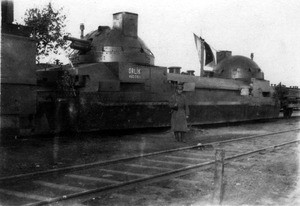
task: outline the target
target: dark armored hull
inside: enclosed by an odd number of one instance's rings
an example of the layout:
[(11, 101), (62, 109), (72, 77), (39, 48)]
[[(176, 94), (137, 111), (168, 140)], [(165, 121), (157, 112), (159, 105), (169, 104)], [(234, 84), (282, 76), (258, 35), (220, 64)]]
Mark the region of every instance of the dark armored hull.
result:
[[(90, 64), (78, 66), (75, 73), (82, 77), (89, 76), (76, 90), (73, 95), (56, 97), (57, 93), (52, 93), (53, 97), (49, 98), (49, 91), (39, 91), (41, 98), (45, 92), (47, 99), (56, 99), (55, 102), (40, 101), (47, 108), (49, 126), (51, 130), (60, 132), (69, 130), (74, 131), (87, 131), (121, 129), (153, 127), (163, 127), (170, 126), (171, 112), (168, 103), (170, 96), (174, 93), (177, 82), (184, 82), (185, 86), (185, 94), (189, 102), (190, 114), (188, 121), (189, 125), (209, 124), (229, 122), (247, 121), (251, 120), (275, 118), (279, 115), (279, 105), (274, 94), (274, 89), (270, 86), (269, 82), (264, 80), (252, 79), (252, 89), (250, 94), (250, 87), (248, 82), (241, 80), (218, 78), (200, 77), (196, 76), (168, 73), (166, 67), (145, 66), (129, 63), (97, 63), (90, 65)], [(41, 75), (47, 75), (44, 71)], [(105, 78), (110, 75), (109, 79)]]
[[(156, 103), (150, 102), (148, 103), (111, 105), (95, 106), (91, 105), (87, 110), (83, 109), (80, 112), (78, 126), (78, 130), (83, 131), (105, 130), (137, 128), (154, 127), (165, 127), (170, 126), (170, 120), (171, 118), (169, 106), (165, 103)], [(191, 118), (187, 121), (189, 125), (214, 124), (218, 123), (235, 122), (274, 118), (278, 117), (279, 112), (278, 108), (267, 105), (260, 106), (240, 105), (228, 105), (223, 104), (219, 105), (190, 105)]]

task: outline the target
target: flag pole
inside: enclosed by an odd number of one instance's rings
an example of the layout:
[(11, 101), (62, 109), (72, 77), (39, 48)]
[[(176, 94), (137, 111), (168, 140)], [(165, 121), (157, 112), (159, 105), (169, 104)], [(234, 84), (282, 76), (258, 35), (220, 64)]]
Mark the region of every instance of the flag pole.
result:
[(204, 44), (204, 40), (200, 38), (201, 44), (201, 55), (200, 66), (201, 64), (200, 71), (200, 77), (203, 77), (204, 75), (204, 51), (205, 47)]

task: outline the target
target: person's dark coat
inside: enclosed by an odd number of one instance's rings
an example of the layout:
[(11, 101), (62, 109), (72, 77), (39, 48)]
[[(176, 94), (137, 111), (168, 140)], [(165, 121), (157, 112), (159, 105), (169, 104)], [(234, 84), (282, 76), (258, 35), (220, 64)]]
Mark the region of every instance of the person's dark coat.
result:
[(188, 128), (187, 127), (187, 121), (186, 116), (189, 116), (189, 110), (188, 103), (184, 94), (180, 94), (177, 93), (173, 95), (172, 96), (169, 102), (169, 105), (172, 111), (171, 122), (171, 128), (173, 132), (187, 132)]

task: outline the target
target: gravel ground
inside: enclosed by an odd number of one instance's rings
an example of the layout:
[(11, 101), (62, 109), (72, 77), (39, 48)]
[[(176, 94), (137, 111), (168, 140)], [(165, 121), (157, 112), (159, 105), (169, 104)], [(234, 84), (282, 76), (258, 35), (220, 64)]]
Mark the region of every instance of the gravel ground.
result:
[[(101, 133), (89, 134), (79, 134), (71, 137), (59, 136), (54, 138), (28, 139), (17, 139), (9, 145), (2, 146), (0, 152), (0, 177), (29, 172), (62, 167), (72, 165), (118, 158), (139, 154), (152, 152), (164, 149), (168, 149), (200, 143), (206, 143), (211, 141), (265, 133), (291, 129), (299, 128), (300, 124), (300, 118), (293, 118), (261, 122), (263, 121), (250, 123), (199, 127), (192, 127), (190, 131), (186, 136), (187, 143), (180, 143), (175, 141), (171, 132), (167, 129), (163, 129), (148, 131), (123, 132), (118, 134)], [(224, 174), (228, 175), (223, 205), (299, 205), (300, 191), (298, 184), (299, 176), (299, 169), (298, 148), (291, 147), (289, 150), (277, 150), (269, 154), (259, 155), (254, 158), (247, 159), (247, 164), (235, 165), (228, 167)], [(189, 185), (169, 183), (165, 183), (164, 187), (170, 190), (166, 190), (158, 191), (150, 196), (141, 194), (143, 190), (138, 190), (139, 193), (131, 193), (137, 201), (133, 201), (128, 205), (208, 205), (212, 187), (211, 183), (212, 179), (208, 177), (204, 178), (195, 176), (190, 178), (202, 181), (196, 187)], [(120, 205), (120, 201), (114, 204), (114, 195), (109, 195), (100, 199), (108, 198), (104, 205)], [(153, 188), (161, 188), (156, 185), (152, 186), (152, 189), (145, 187), (146, 194), (152, 194), (148, 191), (155, 191)]]

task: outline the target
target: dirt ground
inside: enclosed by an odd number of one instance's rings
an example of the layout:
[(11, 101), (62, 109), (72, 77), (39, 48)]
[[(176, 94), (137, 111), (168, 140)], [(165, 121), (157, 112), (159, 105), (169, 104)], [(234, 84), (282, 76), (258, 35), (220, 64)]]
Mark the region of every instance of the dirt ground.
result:
[[(299, 162), (299, 156), (300, 146), (296, 145), (259, 154), (233, 162), (225, 166), (225, 187), (222, 205), (236, 206), (243, 205), (284, 205), (289, 206), (300, 205)], [(152, 205), (169, 205), (173, 206), (186, 205), (192, 206), (205, 205), (211, 205), (211, 198), (213, 191), (213, 179), (214, 169), (209, 169), (204, 172), (188, 175), (181, 178), (195, 183), (178, 182), (174, 181), (165, 181), (134, 189), (127, 191), (123, 191), (99, 197), (84, 203), (84, 205), (89, 205), (93, 206), (100, 205)], [(202, 130), (201, 133), (211, 134), (215, 138), (219, 135), (226, 138), (229, 134), (234, 135), (242, 135), (243, 133), (249, 135), (285, 130), (299, 126), (300, 121), (293, 121), (288, 120), (265, 123), (259, 123)], [(194, 134), (190, 134), (190, 141), (195, 141), (199, 131)], [(298, 132), (284, 134), (294, 136), (299, 139), (299, 134)], [(202, 140), (208, 138), (202, 135)]]
[[(300, 118), (293, 118), (261, 122), (212, 126), (192, 127), (186, 136), (187, 143), (176, 142), (168, 128), (156, 130), (125, 132), (114, 134), (109, 133), (79, 134), (71, 136), (58, 136), (51, 138), (30, 139), (24, 138), (16, 140), (9, 145), (2, 146), (0, 152), (0, 177), (36, 171), (92, 162), (101, 161), (161, 150), (175, 148), (218, 140), (285, 130), (300, 128)], [(299, 147), (291, 147), (287, 150), (276, 150), (270, 153), (258, 155), (225, 167), (226, 183), (223, 205), (300, 205), (299, 164)], [(87, 202), (86, 205), (99, 205), (101, 199), (101, 205), (209, 205), (209, 201), (212, 190), (213, 172), (207, 171), (204, 176), (202, 172), (185, 178), (200, 182), (194, 185), (177, 182), (165, 182), (136, 189), (124, 194), (120, 193), (112, 194)], [(296, 135), (300, 138), (299, 133), (288, 133)], [(129, 203), (123, 200), (127, 198)]]
[[(277, 150), (267, 154), (257, 155), (225, 166), (225, 190), (222, 205), (238, 206), (243, 205), (286, 205), (291, 206), (300, 205), (300, 201), (298, 181), (298, 164), (297, 151), (299, 148), (291, 146), (289, 150)], [(192, 181), (196, 183), (191, 183), (171, 181), (165, 181), (137, 188), (127, 191), (123, 191), (99, 197), (84, 203), (84, 205), (94, 206), (99, 205), (124, 205), (128, 206), (151, 205), (164, 205), (177, 206), (181, 205), (188, 206), (211, 205), (211, 197), (213, 190), (213, 169), (209, 169), (204, 172), (188, 175), (181, 178)]]

